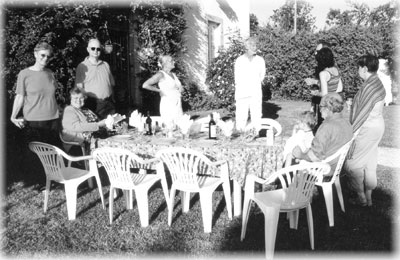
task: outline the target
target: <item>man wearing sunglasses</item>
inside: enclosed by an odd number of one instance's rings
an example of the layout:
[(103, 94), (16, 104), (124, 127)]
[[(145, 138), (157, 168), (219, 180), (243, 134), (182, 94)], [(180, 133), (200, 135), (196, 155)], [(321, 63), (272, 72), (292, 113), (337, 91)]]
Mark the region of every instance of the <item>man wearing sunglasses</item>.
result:
[(90, 39), (88, 43), (87, 51), (89, 55), (85, 60), (78, 65), (76, 71), (76, 77), (75, 82), (76, 86), (84, 89), (88, 97), (85, 103), (87, 107), (98, 115), (100, 119), (105, 119), (107, 115), (115, 113), (115, 108), (113, 100), (113, 89), (115, 82), (108, 63), (104, 61), (100, 60), (101, 50), (101, 42), (97, 39)]

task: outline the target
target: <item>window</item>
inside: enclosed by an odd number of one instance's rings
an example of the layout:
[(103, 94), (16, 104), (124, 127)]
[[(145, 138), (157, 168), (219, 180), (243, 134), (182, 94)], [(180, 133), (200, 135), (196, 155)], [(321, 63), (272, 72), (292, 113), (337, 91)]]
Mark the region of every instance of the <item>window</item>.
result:
[(222, 46), (222, 19), (213, 16), (207, 15), (207, 19), (208, 23), (207, 22), (208, 30), (208, 64), (210, 64), (214, 58), (218, 55), (218, 51)]

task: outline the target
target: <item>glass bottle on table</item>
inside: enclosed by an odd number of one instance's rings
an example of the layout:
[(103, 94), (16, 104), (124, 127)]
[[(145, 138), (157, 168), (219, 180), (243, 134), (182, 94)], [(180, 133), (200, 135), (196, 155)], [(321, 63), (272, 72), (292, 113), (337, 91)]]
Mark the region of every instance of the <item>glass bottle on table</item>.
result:
[(151, 119), (149, 111), (147, 113), (146, 124), (145, 122), (146, 135), (152, 135), (152, 119)]
[(209, 139), (216, 139), (216, 124), (213, 118), (213, 114), (211, 112), (210, 116), (209, 127)]

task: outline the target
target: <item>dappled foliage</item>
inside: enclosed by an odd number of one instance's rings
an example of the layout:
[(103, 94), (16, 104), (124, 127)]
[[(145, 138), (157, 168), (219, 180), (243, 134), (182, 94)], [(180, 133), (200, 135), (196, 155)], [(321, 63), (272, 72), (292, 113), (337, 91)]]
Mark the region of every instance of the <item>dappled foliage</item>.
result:
[(218, 57), (214, 59), (207, 71), (207, 77), (206, 81), (209, 87), (209, 89), (215, 97), (218, 97), (218, 99), (213, 100), (213, 104), (212, 108), (218, 109), (219, 108), (224, 108), (231, 112), (233, 112), (235, 108), (234, 95), (235, 88), (234, 79), (234, 65), (236, 60), (239, 56), (245, 52), (243, 41), (239, 38), (231, 38), (231, 43), (229, 48), (225, 50), (221, 50)]
[[(92, 37), (97, 37), (103, 43), (110, 39), (106, 26), (107, 22), (121, 27), (126, 25), (130, 17), (130, 11), (137, 15), (137, 29), (139, 45), (142, 49), (150, 47), (154, 49), (154, 55), (148, 55), (140, 60), (143, 73), (150, 74), (157, 70), (156, 55), (163, 53), (178, 54), (185, 50), (181, 38), (181, 34), (185, 27), (182, 8), (178, 6), (147, 5), (139, 2), (131, 6), (112, 7), (105, 3), (100, 2), (86, 5), (71, 3), (67, 5), (49, 3), (41, 5), (4, 5), (5, 23), (4, 30), (5, 40), (5, 69), (3, 74), (5, 78), (6, 87), (12, 97), (15, 89), (17, 74), (23, 69), (34, 64), (33, 48), (40, 41), (45, 41), (53, 46), (54, 52), (48, 66), (54, 72), (59, 84), (56, 95), (58, 101), (61, 105), (67, 101), (68, 92), (74, 84), (76, 66), (87, 56), (86, 47), (87, 41)], [(184, 69), (180, 69), (178, 73), (185, 79)]]
[(65, 102), (67, 90), (71, 87), (74, 81), (75, 69), (77, 65), (82, 59), (82, 55), (79, 50), (82, 44), (89, 38), (95, 36), (101, 25), (100, 18), (102, 14), (101, 10), (96, 6), (71, 5), (67, 6), (55, 5), (46, 5), (34, 8), (30, 7), (7, 6), (4, 8), (5, 20), (4, 32), (5, 38), (5, 69), (4, 73), (7, 89), (12, 93), (15, 87), (17, 75), (19, 71), (34, 64), (33, 48), (40, 41), (45, 41), (53, 46), (54, 52), (50, 61), (49, 66), (55, 73), (60, 85), (57, 91), (57, 98), (60, 103)]

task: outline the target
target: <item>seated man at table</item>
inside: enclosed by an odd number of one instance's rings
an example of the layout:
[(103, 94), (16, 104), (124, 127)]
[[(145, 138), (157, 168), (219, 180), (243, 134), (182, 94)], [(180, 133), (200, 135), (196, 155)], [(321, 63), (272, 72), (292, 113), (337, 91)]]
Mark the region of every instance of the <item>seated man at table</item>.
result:
[[(351, 140), (353, 136), (353, 132), (352, 127), (348, 120), (344, 118), (341, 113), (344, 107), (344, 102), (341, 96), (337, 93), (329, 93), (322, 98), (320, 105), (320, 109), (321, 115), (324, 120), (320, 127), (318, 129), (312, 141), (311, 147), (308, 151), (304, 152), (301, 151), (300, 147), (295, 147), (292, 152), (293, 157), (302, 160), (314, 162), (322, 161), (336, 152), (345, 144)], [(331, 173), (332, 175), (338, 160), (335, 160), (330, 162), (331, 168)]]

